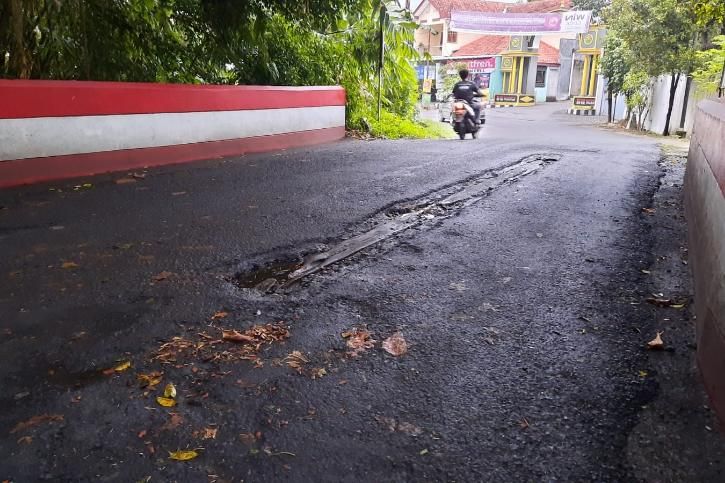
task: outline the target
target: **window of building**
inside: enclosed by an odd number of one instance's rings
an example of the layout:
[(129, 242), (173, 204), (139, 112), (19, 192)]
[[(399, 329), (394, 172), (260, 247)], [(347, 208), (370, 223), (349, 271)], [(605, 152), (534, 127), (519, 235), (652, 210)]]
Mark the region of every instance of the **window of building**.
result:
[(535, 83), (535, 87), (545, 87), (546, 79), (546, 75), (547, 67), (545, 66), (537, 66), (536, 78)]
[(452, 31), (448, 31), (447, 36), (447, 42), (450, 43), (457, 43), (457, 33), (459, 32)]

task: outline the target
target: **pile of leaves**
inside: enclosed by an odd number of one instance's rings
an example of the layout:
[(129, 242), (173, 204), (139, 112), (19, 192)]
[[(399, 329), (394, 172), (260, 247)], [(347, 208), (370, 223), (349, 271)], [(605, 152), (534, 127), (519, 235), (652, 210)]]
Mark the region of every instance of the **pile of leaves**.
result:
[(244, 360), (249, 360), (261, 365), (259, 353), (263, 346), (282, 341), (289, 338), (289, 330), (282, 322), (255, 325), (241, 332), (235, 329), (220, 329), (216, 336), (211, 335), (205, 331), (196, 334), (196, 338), (175, 337), (161, 345), (155, 353), (152, 359), (165, 364), (177, 365), (191, 360), (205, 362), (230, 362)]

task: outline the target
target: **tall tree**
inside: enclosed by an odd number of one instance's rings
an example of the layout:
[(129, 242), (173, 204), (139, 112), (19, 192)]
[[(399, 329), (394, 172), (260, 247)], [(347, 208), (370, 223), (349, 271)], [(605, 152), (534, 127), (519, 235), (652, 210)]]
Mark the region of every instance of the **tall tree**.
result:
[(670, 75), (670, 86), (668, 107), (663, 135), (669, 135), (671, 117), (677, 86), (681, 77), (689, 75), (695, 67), (695, 51), (693, 47), (696, 31), (694, 14), (688, 5), (677, 0), (613, 0), (611, 5), (605, 9), (603, 13), (607, 24), (618, 33), (631, 50), (633, 63), (651, 76)]
[(600, 67), (602, 75), (607, 79), (608, 122), (612, 123), (613, 119), (612, 104), (614, 96), (623, 91), (625, 77), (630, 68), (631, 63), (629, 50), (623, 40), (617, 35), (616, 31), (610, 29), (607, 34), (603, 56), (601, 60)]

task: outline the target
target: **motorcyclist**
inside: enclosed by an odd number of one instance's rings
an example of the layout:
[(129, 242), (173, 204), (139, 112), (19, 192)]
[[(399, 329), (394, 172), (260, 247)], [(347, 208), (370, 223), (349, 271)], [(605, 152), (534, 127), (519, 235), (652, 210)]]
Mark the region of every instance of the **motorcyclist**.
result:
[(469, 76), (469, 72), (467, 69), (463, 69), (458, 72), (462, 80), (455, 84), (452, 91), (454, 98), (464, 100), (470, 104), (474, 111), (475, 122), (480, 124), (480, 118), (481, 104), (478, 99), (483, 96), (478, 87), (475, 83), (467, 80)]

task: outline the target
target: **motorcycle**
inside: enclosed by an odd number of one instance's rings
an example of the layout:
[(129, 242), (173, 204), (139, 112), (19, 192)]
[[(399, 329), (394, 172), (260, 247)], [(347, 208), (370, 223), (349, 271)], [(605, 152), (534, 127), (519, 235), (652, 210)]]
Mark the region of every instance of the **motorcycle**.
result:
[(455, 99), (452, 105), (451, 119), (454, 131), (458, 134), (461, 140), (465, 139), (466, 134), (470, 133), (474, 139), (477, 137), (478, 132), (482, 125), (481, 121), (475, 119), (475, 112), (472, 106), (467, 101), (460, 99)]

